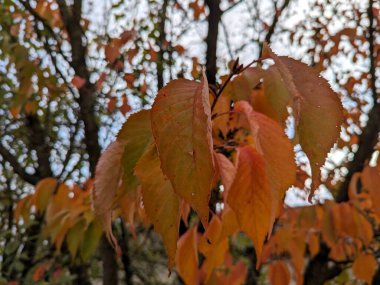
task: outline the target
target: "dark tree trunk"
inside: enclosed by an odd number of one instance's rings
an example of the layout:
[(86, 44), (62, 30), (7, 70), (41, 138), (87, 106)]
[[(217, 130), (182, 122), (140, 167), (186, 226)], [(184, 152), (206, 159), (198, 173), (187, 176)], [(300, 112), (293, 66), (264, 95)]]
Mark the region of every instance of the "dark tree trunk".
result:
[(206, 0), (206, 4), (209, 8), (208, 23), (208, 32), (206, 40), (207, 47), (206, 58), (206, 74), (209, 84), (214, 85), (216, 84), (217, 64), (217, 44), (219, 28), (219, 24), (221, 19), (222, 14), (222, 10), (220, 8), (220, 0)]

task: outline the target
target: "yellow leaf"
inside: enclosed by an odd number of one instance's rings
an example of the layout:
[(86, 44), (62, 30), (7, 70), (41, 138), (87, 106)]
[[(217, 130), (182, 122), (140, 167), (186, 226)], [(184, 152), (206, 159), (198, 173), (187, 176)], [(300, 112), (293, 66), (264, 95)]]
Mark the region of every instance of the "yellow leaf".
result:
[(214, 175), (213, 149), (211, 127), (211, 120), (208, 85), (205, 76), (200, 83), (192, 81), (181, 79), (173, 81), (160, 90), (151, 110), (152, 128), (160, 159), (163, 172), (170, 180), (176, 193), (187, 201), (194, 209), (198, 214), (203, 224), (207, 226), (209, 214), (208, 203)]

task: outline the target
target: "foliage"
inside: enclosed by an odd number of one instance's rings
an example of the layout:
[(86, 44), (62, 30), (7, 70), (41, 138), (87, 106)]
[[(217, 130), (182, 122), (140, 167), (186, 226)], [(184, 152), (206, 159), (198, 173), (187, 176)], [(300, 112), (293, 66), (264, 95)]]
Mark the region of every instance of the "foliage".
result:
[[(101, 9), (98, 1), (32, 0), (0, 0), (0, 225), (0, 284), (91, 284), (102, 279), (104, 284), (204, 284), (375, 284), (379, 283), (380, 169), (379, 158), (380, 106), (378, 99), (379, 35), (379, 5), (373, 1), (314, 0), (307, 4), (311, 11), (302, 16), (303, 1), (209, 0), (112, 1)], [(322, 191), (330, 193), (328, 200), (321, 199)], [(100, 21), (98, 10), (105, 10)], [(201, 33), (198, 43), (194, 31)], [(238, 38), (234, 33), (234, 26), (238, 27)], [(200, 47), (205, 41), (206, 53)]]

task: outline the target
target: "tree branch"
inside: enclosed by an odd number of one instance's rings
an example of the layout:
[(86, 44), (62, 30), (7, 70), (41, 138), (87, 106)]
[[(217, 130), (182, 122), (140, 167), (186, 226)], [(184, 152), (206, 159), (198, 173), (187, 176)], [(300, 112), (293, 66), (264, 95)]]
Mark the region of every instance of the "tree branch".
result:
[(12, 167), (16, 174), (17, 173), (20, 177), (20, 178), (29, 183), (36, 186), (37, 182), (42, 178), (37, 174), (31, 175), (26, 172), (23, 166), (19, 164), (16, 158), (0, 143), (0, 154), (4, 160), (8, 162)]
[(222, 14), (222, 10), (220, 8), (220, 0), (206, 0), (205, 2), (209, 9), (208, 22), (208, 31), (206, 41), (207, 46), (206, 59), (206, 73), (209, 84), (214, 85), (216, 84), (217, 64), (217, 51), (218, 29), (219, 23), (221, 19)]
[[(286, 9), (290, 2), (290, 0), (285, 0), (282, 6), (278, 9), (277, 10), (277, 6), (275, 3), (275, 13), (272, 22), (271, 26), (270, 26), (267, 34), (266, 35), (264, 42), (269, 43), (270, 43), (272, 37), (279, 20), (279, 18), (285, 9)], [(263, 43), (261, 43), (260, 46), (260, 52), (259, 54), (261, 55), (263, 47)]]
[(71, 45), (72, 59), (70, 63), (76, 74), (78, 76), (86, 80), (86, 84), (78, 90), (79, 94), (78, 103), (80, 107), (80, 113), (81, 119), (84, 123), (86, 149), (89, 156), (90, 172), (92, 177), (94, 175), (97, 162), (100, 156), (101, 150), (98, 140), (99, 127), (96, 121), (95, 113), (94, 109), (95, 103), (94, 95), (96, 91), (95, 86), (89, 82), (89, 74), (86, 62), (86, 46), (83, 44), (82, 40), (84, 36), (80, 22), (81, 18), (82, 4), (82, 0), (75, 0), (71, 10), (66, 4), (65, 0), (58, 0), (59, 9), (66, 29), (67, 30)]
[(343, 183), (341, 185), (337, 192), (336, 199), (337, 202), (348, 201), (348, 187), (351, 179), (354, 173), (362, 171), (365, 165), (366, 161), (370, 159), (373, 153), (375, 147), (378, 142), (378, 137), (380, 130), (380, 105), (378, 101), (378, 96), (376, 88), (376, 70), (377, 62), (374, 45), (375, 39), (375, 32), (373, 8), (373, 0), (369, 0), (369, 3), (367, 11), (369, 23), (367, 39), (369, 44), (369, 54), (370, 64), (369, 73), (371, 76), (371, 91), (373, 99), (373, 107), (369, 113), (367, 124), (359, 138), (358, 149), (354, 156), (354, 159), (347, 165), (348, 172)]

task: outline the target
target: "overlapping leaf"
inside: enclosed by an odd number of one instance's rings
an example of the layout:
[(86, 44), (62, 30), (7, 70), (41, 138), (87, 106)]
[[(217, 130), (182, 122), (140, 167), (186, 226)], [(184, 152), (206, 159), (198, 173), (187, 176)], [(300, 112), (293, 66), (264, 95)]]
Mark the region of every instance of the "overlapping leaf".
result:
[(197, 248), (197, 231), (196, 227), (192, 227), (183, 235), (181, 237), (178, 242), (178, 247), (176, 257), (176, 270), (183, 280), (186, 285), (198, 285), (199, 283), (198, 255)]
[(272, 202), (273, 208), (271, 216), (271, 222), (274, 223), (274, 218), (278, 215), (286, 190), (295, 182), (296, 176), (296, 168), (293, 147), (290, 141), (286, 136), (283, 130), (278, 123), (263, 114), (253, 111), (252, 107), (245, 101), (238, 101), (235, 106), (235, 111), (243, 114), (248, 124), (248, 127), (251, 132), (256, 150), (261, 154), (265, 162), (266, 176), (269, 182), (272, 195)]
[(212, 184), (214, 175), (214, 164), (212, 150), (211, 117), (210, 110), (208, 85), (205, 76), (200, 83), (192, 81), (181, 79), (173, 81), (160, 90), (151, 110), (152, 128), (160, 159), (163, 172), (170, 180), (176, 193), (186, 200), (195, 210), (198, 214), (203, 224), (207, 224), (209, 215), (208, 204)]
[(134, 173), (134, 169), (138, 160), (139, 160), (143, 153), (153, 140), (151, 129), (150, 114), (150, 110), (142, 110), (131, 115), (118, 133), (117, 140), (123, 142), (124, 146), (124, 153), (122, 159), (123, 174), (122, 175), (124, 191), (129, 192), (135, 190), (138, 184), (138, 180)]
[(124, 152), (124, 143), (118, 140), (112, 142), (100, 158), (97, 165), (96, 170), (95, 180), (93, 194), (93, 204), (96, 215), (100, 218), (103, 227), (110, 241), (116, 246), (117, 243), (115, 238), (112, 233), (111, 224), (111, 212), (114, 205), (115, 196), (120, 185), (120, 179), (122, 171), (121, 164), (122, 156)]
[(178, 237), (178, 233), (180, 217), (180, 203), (179, 198), (174, 191), (170, 182), (163, 174), (160, 165), (160, 161), (154, 144), (152, 144), (137, 163), (136, 169), (136, 173), (140, 180), (142, 187), (142, 192), (144, 208), (149, 218), (154, 225), (155, 230), (162, 236), (169, 259), (169, 270), (171, 269), (172, 263), (175, 257)]
[(258, 259), (257, 264), (260, 263), (262, 248), (265, 238), (268, 233), (270, 226), (272, 211), (272, 196), (266, 172), (265, 162), (262, 157), (253, 146), (238, 147), (238, 154), (237, 173), (229, 191), (227, 202), (236, 214), (240, 228), (253, 240)]
[(327, 81), (318, 75), (313, 69), (302, 63), (288, 57), (278, 56), (271, 51), (269, 47), (265, 45), (264, 50), (264, 54), (272, 58), (275, 62), (272, 72), (279, 82), (283, 81), (285, 86), (285, 90), (281, 88), (274, 92), (268, 92), (269, 101), (275, 106), (279, 106), (282, 110), (278, 110), (279, 118), (283, 119), (286, 106), (284, 106), (288, 96), (288, 104), (292, 107), (295, 119), (297, 132), (302, 148), (309, 158), (312, 172), (312, 178), (313, 186), (309, 199), (320, 182), (320, 169), (323, 165), (327, 154), (333, 146), (339, 136), (340, 131), (340, 127), (343, 121), (342, 105), (337, 95), (331, 89)]

